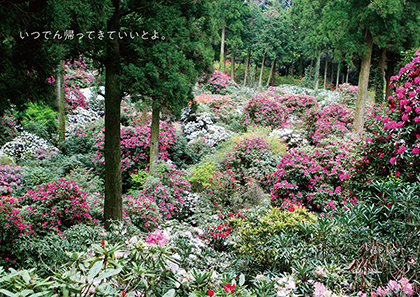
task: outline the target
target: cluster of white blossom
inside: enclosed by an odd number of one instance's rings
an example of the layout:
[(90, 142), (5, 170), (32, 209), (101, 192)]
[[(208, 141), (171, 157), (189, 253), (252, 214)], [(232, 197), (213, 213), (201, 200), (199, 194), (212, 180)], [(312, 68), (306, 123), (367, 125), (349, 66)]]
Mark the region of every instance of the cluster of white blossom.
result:
[(11, 157), (17, 160), (18, 159), (26, 160), (30, 158), (42, 158), (50, 156), (55, 154), (59, 151), (57, 148), (49, 144), (46, 140), (39, 137), (33, 134), (23, 131), (20, 135), (15, 138), (11, 141), (4, 144), (0, 151), (0, 155), (6, 155)]
[(281, 128), (281, 129), (274, 130), (270, 133), (269, 137), (275, 137), (281, 139), (282, 139), (287, 142), (289, 147), (296, 147), (301, 145), (305, 145), (309, 144), (305, 137), (302, 136), (302, 131), (298, 130), (294, 130), (285, 128)]
[(315, 100), (317, 100), (319, 104), (321, 109), (326, 106), (332, 105), (332, 104), (336, 103), (340, 103), (342, 100), (339, 93), (340, 92), (321, 89), (317, 90), (310, 89), (297, 86), (287, 85), (281, 85), (277, 87), (280, 91), (285, 93), (288, 94), (302, 94), (312, 96), (314, 96)]
[(91, 124), (101, 117), (100, 113), (94, 110), (90, 109), (86, 109), (82, 107), (78, 106), (72, 113), (67, 116), (66, 135), (67, 136), (73, 135), (75, 131), (80, 129), (81, 128)]
[(200, 137), (202, 137), (205, 142), (211, 146), (216, 146), (219, 142), (228, 138), (234, 133), (230, 131), (221, 126), (214, 125), (213, 115), (206, 112), (190, 115), (189, 121), (184, 121), (183, 132), (186, 138), (190, 140), (190, 144)]

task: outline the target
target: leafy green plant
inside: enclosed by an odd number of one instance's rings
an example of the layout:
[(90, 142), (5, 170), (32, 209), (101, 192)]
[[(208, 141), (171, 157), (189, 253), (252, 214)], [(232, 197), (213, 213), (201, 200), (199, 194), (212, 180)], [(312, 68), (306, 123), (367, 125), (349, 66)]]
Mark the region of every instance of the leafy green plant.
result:
[[(21, 121), (24, 127), (31, 125), (31, 127), (34, 127), (33, 124), (39, 124), (46, 128), (47, 131), (50, 137), (55, 130), (57, 125), (56, 121), (57, 113), (51, 107), (43, 104), (35, 103), (28, 103), (27, 108), (19, 115), (22, 120)], [(37, 135), (41, 137), (41, 135)]]
[(132, 189), (135, 190), (139, 191), (143, 190), (145, 181), (146, 181), (149, 176), (149, 173), (145, 170), (140, 170), (135, 174), (131, 174), (130, 176), (132, 180)]
[(210, 178), (212, 177), (216, 169), (216, 163), (211, 161), (207, 161), (205, 162), (200, 164), (195, 167), (193, 167), (190, 171), (192, 174), (190, 180), (192, 187), (192, 189), (198, 192), (202, 191), (205, 187), (211, 186)]

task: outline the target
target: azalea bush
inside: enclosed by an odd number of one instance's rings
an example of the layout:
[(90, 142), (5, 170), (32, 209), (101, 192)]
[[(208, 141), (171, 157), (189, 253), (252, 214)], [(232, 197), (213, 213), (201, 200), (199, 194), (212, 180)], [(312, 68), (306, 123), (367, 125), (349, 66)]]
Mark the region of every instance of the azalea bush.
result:
[(335, 138), (323, 141), (322, 145), (315, 147), (309, 146), (289, 150), (287, 154), (282, 157), (278, 165), (278, 171), (274, 174), (277, 181), (271, 190), (271, 195), (272, 205), (279, 206), (284, 206), (285, 199), (293, 202), (296, 204), (300, 203), (311, 209), (323, 211), (328, 210), (332, 210), (338, 207), (344, 206), (348, 203), (354, 204), (358, 198), (352, 196), (348, 186), (354, 173), (356, 161), (354, 154), (355, 148), (354, 142), (350, 140), (340, 140)]
[(306, 132), (307, 139), (313, 144), (315, 144), (331, 135), (343, 136), (351, 131), (354, 119), (354, 111), (346, 106), (339, 104), (335, 104), (325, 107), (320, 111), (315, 107), (311, 108), (304, 113), (302, 119), (302, 127)]
[(339, 93), (343, 104), (347, 105), (348, 107), (352, 108), (355, 106), (357, 97), (358, 90), (358, 86), (355, 86), (348, 83), (344, 83), (346, 84), (341, 84), (339, 85), (337, 90)]
[(256, 95), (251, 98), (248, 104), (245, 108), (245, 116), (244, 125), (252, 125), (269, 126), (275, 129), (281, 127), (285, 125), (289, 117), (290, 112), (288, 108), (282, 104), (277, 100), (280, 95), (272, 96), (268, 93), (260, 95)]
[(10, 112), (6, 112), (6, 113), (0, 120), (0, 146), (1, 146), (15, 138), (18, 134), (18, 126), (16, 118)]
[(208, 78), (205, 75), (199, 80), (198, 85), (201, 86), (204, 91), (209, 91), (213, 94), (219, 94), (224, 95), (228, 93), (233, 89), (238, 89), (239, 87), (234, 80), (231, 79), (228, 75), (223, 73), (216, 69), (212, 75)]
[(224, 161), (221, 164), (221, 169), (233, 172), (235, 179), (243, 186), (255, 181), (261, 185), (261, 187), (267, 190), (271, 188), (272, 184), (271, 176), (276, 171), (276, 167), (278, 160), (275, 155), (271, 152), (270, 145), (261, 138), (255, 138), (251, 139), (246, 139), (239, 142), (237, 146), (233, 147), (232, 151), (227, 154)]

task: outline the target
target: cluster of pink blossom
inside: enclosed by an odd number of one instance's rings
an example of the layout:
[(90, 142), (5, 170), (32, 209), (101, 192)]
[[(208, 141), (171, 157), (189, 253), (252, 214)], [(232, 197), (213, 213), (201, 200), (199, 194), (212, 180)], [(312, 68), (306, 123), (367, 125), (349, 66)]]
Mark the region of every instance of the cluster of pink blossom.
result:
[(150, 179), (145, 182), (143, 190), (139, 192), (139, 195), (135, 198), (131, 196), (125, 197), (126, 201), (123, 211), (124, 216), (139, 228), (148, 230), (157, 226), (162, 220), (171, 218), (175, 212), (180, 210), (183, 206), (186, 193), (191, 192), (191, 185), (189, 181), (189, 173), (175, 168), (173, 164), (163, 171), (158, 171), (157, 178)]
[(303, 149), (296, 148), (288, 151), (288, 154), (284, 155), (278, 165), (278, 170), (275, 174), (277, 182), (271, 190), (271, 195), (272, 205), (281, 206), (287, 201), (296, 204), (301, 203), (309, 208), (317, 209), (321, 211), (327, 211), (349, 203), (354, 204), (357, 200), (348, 189), (347, 183), (354, 173), (356, 161), (352, 154), (352, 144), (339, 142), (333, 143), (331, 142), (322, 147)]
[(0, 165), (0, 188), (4, 188), (2, 192), (0, 192), (0, 196), (4, 196), (6, 190), (8, 196), (9, 195), (12, 194), (13, 190), (14, 190), (20, 186), (21, 182), (21, 178), (22, 174), (20, 172), (21, 167), (17, 166), (7, 165)]
[(24, 200), (25, 205), (30, 205), (25, 210), (28, 220), (32, 222), (32, 228), (38, 233), (47, 233), (51, 230), (62, 234), (62, 230), (79, 223), (89, 223), (93, 221), (89, 212), (90, 205), (87, 200), (86, 193), (81, 191), (79, 186), (74, 181), (66, 181), (60, 178), (57, 182), (51, 182), (44, 186), (37, 186), (36, 191), (30, 190), (22, 197), (18, 200)]
[(330, 135), (343, 136), (351, 131), (354, 119), (354, 110), (351, 109), (344, 105), (338, 104), (332, 104), (334, 105), (327, 106), (320, 110), (316, 108), (311, 108), (303, 114), (302, 120), (304, 127), (308, 134), (308, 137), (315, 143), (330, 136)]
[[(151, 115), (149, 115), (147, 119), (148, 120), (147, 125), (143, 126), (129, 127), (121, 129), (121, 138), (122, 170), (125, 175), (126, 179), (130, 173), (137, 173), (138, 169), (146, 166), (149, 158), (150, 148), (151, 122)], [(166, 160), (168, 152), (167, 151), (170, 146), (174, 145), (176, 141), (175, 136), (175, 128), (172, 124), (166, 121), (160, 121), (159, 140), (159, 155), (161, 159)], [(101, 165), (105, 162), (103, 154), (104, 144), (104, 137), (105, 127), (97, 137), (98, 142), (94, 145), (97, 147), (98, 151), (95, 157), (95, 161), (98, 161)]]
[(225, 160), (221, 165), (224, 170), (233, 172), (236, 179), (243, 187), (253, 181), (254, 181), (261, 185), (265, 188), (269, 189), (272, 183), (271, 178), (272, 174), (276, 171), (277, 160), (274, 156), (270, 148), (270, 145), (261, 138), (254, 138), (252, 139), (244, 139), (227, 154)]
[(157, 229), (152, 233), (146, 236), (145, 241), (146, 243), (151, 244), (160, 245), (158, 246), (163, 247), (167, 244), (168, 240), (167, 236), (165, 236), (164, 232), (160, 230)]
[(269, 126), (275, 129), (280, 128), (286, 125), (286, 123), (289, 118), (289, 109), (285, 106), (279, 101), (280, 95), (269, 96), (272, 94), (268, 92), (264, 92), (260, 95), (256, 95), (251, 98), (248, 104), (245, 108), (245, 116), (244, 125), (254, 125)]
[(200, 79), (198, 83), (198, 85), (203, 86), (203, 89), (209, 91), (214, 94), (225, 94), (225, 91), (227, 87), (239, 88), (235, 81), (231, 79), (228, 75), (223, 73), (218, 70), (215, 70), (213, 74), (210, 77), (206, 83), (206, 75), (203, 75)]
[[(399, 296), (412, 296), (416, 293), (414, 287), (414, 286), (407, 278), (403, 278), (398, 281), (390, 280), (387, 285), (386, 287), (378, 287), (376, 291), (371, 292), (370, 296), (373, 297)], [(358, 291), (357, 297), (368, 297), (368, 294), (360, 291), (359, 293)]]
[(348, 83), (344, 83), (346, 84), (340, 84), (337, 90), (339, 92), (342, 99), (343, 104), (344, 104), (350, 107), (354, 107), (357, 98), (358, 90), (358, 86), (354, 86)]

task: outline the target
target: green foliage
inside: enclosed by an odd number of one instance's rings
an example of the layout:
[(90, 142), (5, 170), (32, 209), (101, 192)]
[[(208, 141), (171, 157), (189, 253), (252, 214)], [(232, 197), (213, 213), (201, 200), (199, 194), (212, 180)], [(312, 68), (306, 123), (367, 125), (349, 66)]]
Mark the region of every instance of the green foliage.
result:
[(271, 127), (253, 126), (249, 126), (246, 133), (245, 133), (231, 137), (231, 141), (237, 145), (242, 141), (246, 139), (253, 139), (259, 137), (261, 138), (270, 145), (271, 152), (277, 156), (283, 156), (286, 152), (286, 145), (283, 141), (276, 137), (270, 135), (271, 131)]
[(10, 157), (5, 155), (1, 156), (0, 157), (0, 166), (14, 164), (14, 160)]
[[(34, 133), (40, 137), (45, 139), (45, 132), (47, 132), (49, 137), (51, 137), (52, 133), (56, 130), (57, 122), (56, 123), (57, 113), (51, 107), (44, 104), (33, 103), (29, 103), (24, 111), (19, 114), (19, 117), (25, 129), (29, 132), (33, 133), (32, 131), (38, 132), (39, 133)], [(44, 127), (45, 131), (41, 128)]]
[(213, 175), (216, 169), (216, 163), (211, 161), (207, 161), (203, 163), (201, 163), (195, 167), (191, 168), (190, 172), (191, 172), (192, 176), (191, 176), (190, 180), (192, 187), (192, 189), (198, 192), (202, 190), (206, 187), (211, 186), (212, 183), (209, 180)]
[(145, 181), (148, 179), (149, 175), (150, 174), (146, 171), (144, 170), (140, 170), (135, 174), (131, 174), (130, 176), (132, 180), (132, 189), (138, 191), (139, 191), (143, 190)]
[(289, 271), (290, 265), (297, 255), (293, 255), (294, 249), (288, 251), (288, 249), (304, 238), (300, 227), (302, 223), (311, 224), (315, 223), (317, 219), (313, 214), (309, 213), (307, 209), (299, 207), (294, 209), (294, 211), (284, 211), (278, 208), (269, 207), (271, 208), (247, 216), (248, 220), (239, 220), (235, 219), (231, 220), (231, 224), (236, 228), (238, 235), (234, 245), (234, 252), (252, 269), (257, 269), (261, 272), (268, 268), (272, 269), (275, 267), (281, 271)]

